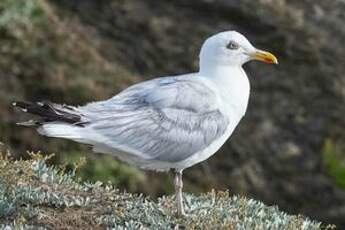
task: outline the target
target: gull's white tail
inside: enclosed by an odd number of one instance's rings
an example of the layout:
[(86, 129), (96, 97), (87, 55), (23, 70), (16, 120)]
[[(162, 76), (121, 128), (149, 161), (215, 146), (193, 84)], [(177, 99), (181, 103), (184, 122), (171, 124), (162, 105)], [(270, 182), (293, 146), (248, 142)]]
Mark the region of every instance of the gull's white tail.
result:
[(44, 124), (37, 128), (37, 131), (42, 135), (50, 137), (64, 138), (69, 139), (75, 140), (79, 140), (84, 138), (82, 134), (83, 134), (83, 127), (79, 127), (74, 125), (62, 123), (46, 123), (48, 124)]

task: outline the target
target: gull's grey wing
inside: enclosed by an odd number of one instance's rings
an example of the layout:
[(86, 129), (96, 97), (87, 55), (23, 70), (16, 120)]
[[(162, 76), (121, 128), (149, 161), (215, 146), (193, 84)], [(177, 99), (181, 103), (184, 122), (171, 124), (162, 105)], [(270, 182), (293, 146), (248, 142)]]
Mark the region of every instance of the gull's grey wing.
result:
[(78, 108), (89, 122), (88, 126), (102, 138), (102, 144), (115, 149), (128, 152), (146, 159), (168, 162), (178, 162), (183, 160), (205, 148), (218, 138), (223, 135), (228, 125), (228, 119), (221, 112), (218, 108), (219, 103), (218, 98), (213, 91), (202, 83), (193, 80), (174, 78), (161, 78), (141, 83), (131, 87), (107, 101), (93, 103)]

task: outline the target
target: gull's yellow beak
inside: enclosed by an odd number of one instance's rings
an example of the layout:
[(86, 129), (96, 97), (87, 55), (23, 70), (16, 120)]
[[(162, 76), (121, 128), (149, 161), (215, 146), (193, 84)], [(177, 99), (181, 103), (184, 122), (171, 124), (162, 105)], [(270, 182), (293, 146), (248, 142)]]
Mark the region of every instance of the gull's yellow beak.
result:
[(278, 60), (277, 59), (272, 53), (265, 51), (260, 50), (256, 50), (256, 51), (250, 54), (250, 56), (253, 60), (257, 60), (262, 61), (266, 63), (274, 64), (278, 64)]

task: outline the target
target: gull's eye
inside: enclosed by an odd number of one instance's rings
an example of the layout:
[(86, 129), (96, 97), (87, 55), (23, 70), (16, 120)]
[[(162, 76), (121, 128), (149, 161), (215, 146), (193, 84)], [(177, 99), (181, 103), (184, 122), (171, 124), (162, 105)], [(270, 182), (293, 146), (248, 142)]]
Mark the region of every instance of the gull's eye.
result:
[(234, 42), (235, 41), (231, 41), (227, 44), (226, 48), (230, 49), (231, 50), (235, 50), (239, 48), (239, 47), (238, 43)]

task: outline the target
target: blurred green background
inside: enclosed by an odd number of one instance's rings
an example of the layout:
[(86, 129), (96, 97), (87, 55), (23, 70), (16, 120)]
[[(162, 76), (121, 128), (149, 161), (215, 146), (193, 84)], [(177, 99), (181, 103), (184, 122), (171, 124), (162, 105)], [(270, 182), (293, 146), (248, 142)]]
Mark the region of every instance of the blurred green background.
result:
[(144, 172), (116, 161), (114, 157), (92, 153), (87, 147), (65, 140), (50, 139), (38, 135), (34, 130), (16, 126), (15, 122), (27, 119), (25, 115), (12, 111), (11, 102), (17, 100), (50, 100), (54, 102), (77, 105), (96, 100), (105, 99), (136, 82), (158, 76), (191, 72), (197, 70), (199, 48), (206, 37), (224, 30), (237, 30), (245, 35), (259, 48), (270, 50), (278, 56), (280, 64), (276, 67), (255, 63), (246, 64), (245, 68), (250, 78), (252, 91), (247, 114), (230, 139), (217, 154), (207, 161), (185, 171), (185, 191), (197, 193), (208, 191), (212, 188), (229, 189), (231, 193), (241, 194), (261, 200), (270, 205), (276, 204), (291, 214), (301, 213), (322, 221), (345, 227), (345, 50), (345, 2), (341, 0), (241, 0), (175, 0), (165, 1), (143, 0), (65, 0), (57, 1), (33, 0), (0, 0), (0, 139), (3, 149), (9, 149), (18, 157), (26, 157), (27, 150), (57, 153), (52, 164), (70, 164), (85, 156), (88, 163), (78, 172), (84, 180), (111, 181), (123, 190), (148, 194), (153, 197), (172, 192), (172, 175), (165, 173)]

